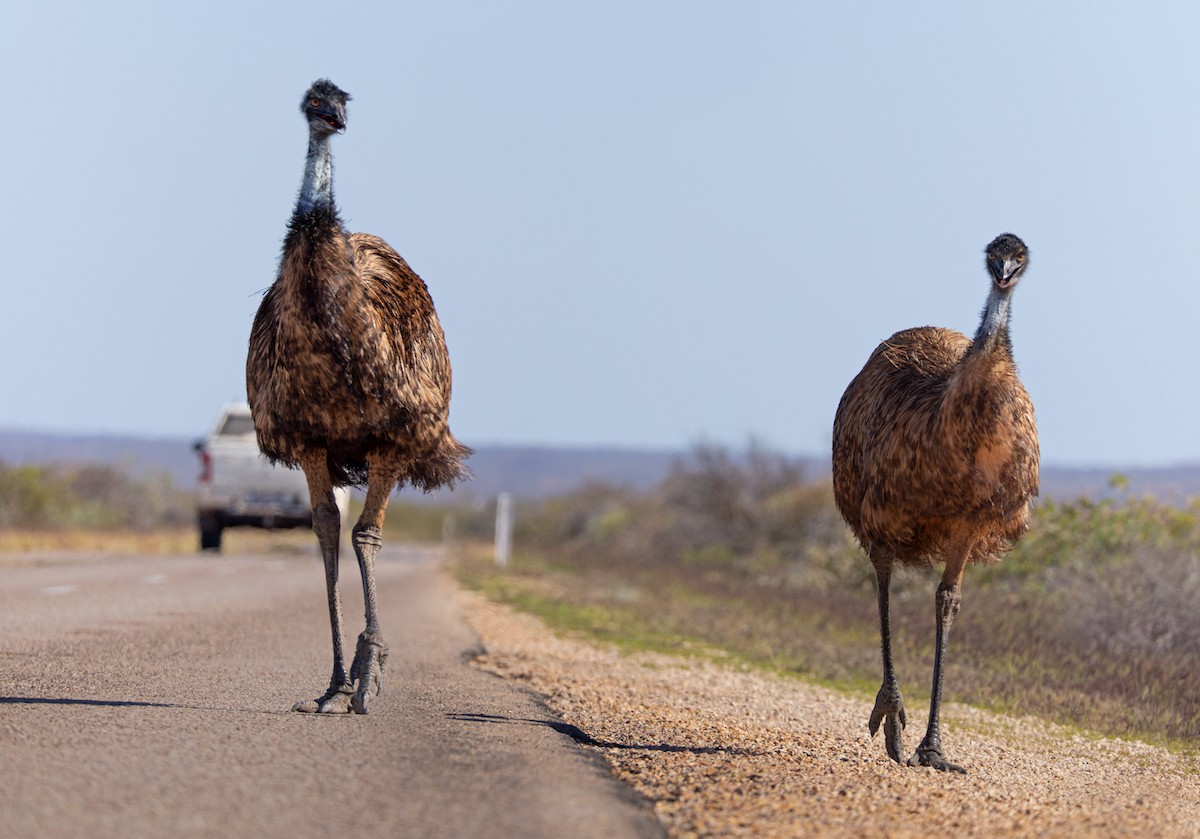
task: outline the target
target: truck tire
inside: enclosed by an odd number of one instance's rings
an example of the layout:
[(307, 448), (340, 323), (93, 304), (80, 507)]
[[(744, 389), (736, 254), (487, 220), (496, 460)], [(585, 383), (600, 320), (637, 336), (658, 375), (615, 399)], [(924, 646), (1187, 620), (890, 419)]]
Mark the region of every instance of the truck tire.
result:
[(220, 551), (222, 531), (223, 527), (220, 514), (215, 512), (201, 512), (198, 516), (198, 521), (201, 551)]

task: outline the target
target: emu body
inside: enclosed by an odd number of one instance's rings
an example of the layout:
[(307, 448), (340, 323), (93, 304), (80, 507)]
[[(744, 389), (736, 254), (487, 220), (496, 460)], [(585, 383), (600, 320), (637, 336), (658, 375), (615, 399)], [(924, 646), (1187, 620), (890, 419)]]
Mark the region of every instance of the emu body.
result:
[(987, 560), (1006, 552), (1028, 528), (1030, 501), (1038, 492), (1039, 449), (1032, 402), (1018, 377), (1007, 326), (1011, 291), (1027, 265), (1028, 253), (1021, 239), (1006, 233), (988, 245), (986, 263), (993, 284), (974, 340), (946, 328), (924, 327), (900, 331), (880, 344), (844, 393), (836, 413), (833, 436), (833, 472), (835, 497), (840, 511), (873, 564), (877, 575), (884, 680), (869, 722), (872, 735), (883, 722), (887, 751), (895, 761), (902, 761), (901, 729), (906, 725), (906, 715), (892, 665), (887, 593), (894, 562), (910, 565), (946, 564), (935, 600), (937, 630), (932, 699), (926, 735), (909, 763), (962, 772), (945, 758), (940, 743), (939, 711), (948, 631), (960, 607), (962, 575), (967, 563)]
[[(264, 297), (252, 326), (247, 363), (247, 390), (260, 448), (273, 461), (303, 468), (308, 482), (316, 533), (324, 560), (335, 661), (328, 691), (318, 699), (296, 703), (299, 711), (367, 713), (369, 698), (380, 690), (387, 651), (379, 626), (373, 569), (390, 492), (409, 483), (426, 490), (452, 485), (468, 475), (462, 461), (471, 453), (452, 436), (448, 424), (452, 373), (443, 332), (426, 285), (397, 252), (377, 237), (344, 231), (333, 200), (330, 136), (344, 129), (347, 94), (325, 79), (309, 88), (301, 107), (309, 122), (309, 147), (301, 191), (286, 234), (277, 279)], [(367, 485), (364, 510), (351, 535), (364, 586), (366, 628), (359, 638), (353, 663), (347, 672), (343, 655), (338, 568), (341, 523), (332, 488), (348, 484)]]

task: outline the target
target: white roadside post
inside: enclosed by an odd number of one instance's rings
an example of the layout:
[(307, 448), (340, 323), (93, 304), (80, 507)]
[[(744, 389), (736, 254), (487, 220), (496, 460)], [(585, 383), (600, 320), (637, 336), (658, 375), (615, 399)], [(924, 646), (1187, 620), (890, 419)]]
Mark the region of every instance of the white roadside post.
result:
[(511, 553), (511, 547), (513, 516), (511, 493), (501, 492), (497, 499), (495, 534), (495, 561), (498, 566), (503, 567), (507, 566)]

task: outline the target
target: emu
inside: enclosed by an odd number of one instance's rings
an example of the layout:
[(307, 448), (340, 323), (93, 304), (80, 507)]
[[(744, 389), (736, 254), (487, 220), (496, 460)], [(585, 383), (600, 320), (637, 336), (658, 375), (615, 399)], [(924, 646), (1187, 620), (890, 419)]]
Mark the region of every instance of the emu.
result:
[(1021, 239), (1006, 232), (987, 245), (985, 264), (991, 279), (990, 291), (973, 341), (947, 328), (923, 327), (901, 331), (879, 344), (846, 390), (837, 408), (833, 432), (833, 478), (837, 506), (875, 568), (884, 677), (867, 725), (873, 737), (883, 722), (887, 754), (902, 763), (901, 729), (906, 725), (906, 713), (892, 664), (888, 608), (889, 581), (894, 562), (923, 567), (937, 560), (946, 564), (935, 598), (937, 629), (930, 710), (926, 734), (907, 764), (965, 773), (965, 769), (946, 760), (941, 744), (939, 718), (947, 637), (961, 604), (961, 583), (966, 563), (988, 560), (1008, 551), (1027, 529), (1032, 498), (1038, 494), (1039, 448), (1032, 402), (1018, 377), (1008, 328), (1012, 291), (1029, 264), (1029, 252)]
[[(306, 91), (300, 108), (308, 123), (309, 139), (302, 186), (284, 241), (277, 277), (261, 302), (250, 335), (247, 365), (247, 390), (259, 446), (271, 461), (302, 468), (308, 483), (315, 532), (323, 558), (333, 645), (333, 671), (324, 695), (297, 703), (293, 710), (312, 713), (367, 713), (370, 697), (381, 692), (388, 649), (379, 626), (374, 569), (389, 495), (407, 483), (428, 491), (468, 477), (463, 461), (472, 451), (455, 440), (448, 426), (451, 368), (442, 328), (426, 285), (395, 250), (376, 236), (345, 232), (334, 201), (330, 138), (345, 131), (348, 94), (323, 78)], [(335, 486), (366, 485), (364, 509), (351, 534), (363, 584), (366, 627), (359, 637), (349, 672), (345, 666), (338, 574), (341, 523), (333, 492)]]

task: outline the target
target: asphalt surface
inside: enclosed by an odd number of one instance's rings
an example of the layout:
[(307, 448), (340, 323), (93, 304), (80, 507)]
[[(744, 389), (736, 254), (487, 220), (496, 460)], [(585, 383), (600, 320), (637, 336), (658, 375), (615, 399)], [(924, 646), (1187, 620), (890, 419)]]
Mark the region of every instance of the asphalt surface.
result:
[[(382, 627), (391, 650), (383, 693), (372, 701), (370, 714), (328, 717), (290, 712), (295, 701), (320, 695), (329, 680), (331, 650), (322, 571), (315, 550), (308, 555), (147, 557), (62, 555), (0, 557), (0, 834), (14, 836), (62, 837), (217, 836), (297, 837), (338, 835), (416, 837), (640, 837), (665, 835), (649, 808), (611, 774), (531, 692), (467, 665), (479, 639), (465, 625), (451, 585), (430, 557), (385, 546), (377, 571)], [(362, 623), (361, 588), (352, 554), (341, 567), (349, 653)]]

